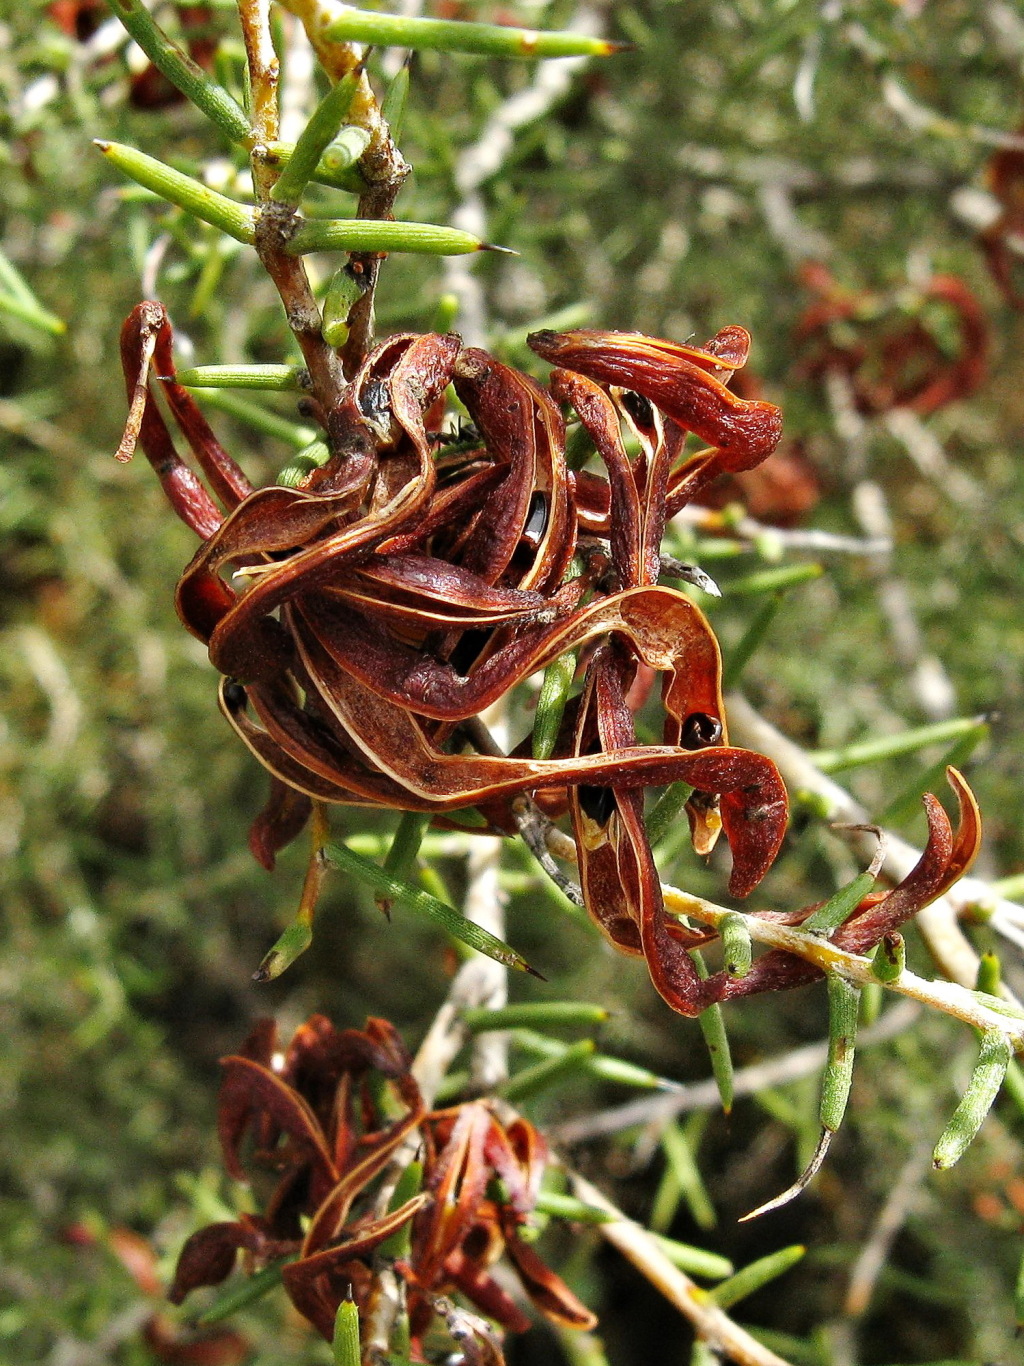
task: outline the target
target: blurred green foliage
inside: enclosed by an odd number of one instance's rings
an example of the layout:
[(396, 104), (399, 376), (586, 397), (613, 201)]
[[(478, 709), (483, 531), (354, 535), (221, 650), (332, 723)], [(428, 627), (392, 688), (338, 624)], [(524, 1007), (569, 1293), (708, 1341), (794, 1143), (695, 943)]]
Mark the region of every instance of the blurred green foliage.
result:
[[(304, 852), (289, 850), (272, 878), (251, 862), (244, 842), (266, 782), (217, 715), (213, 670), (173, 616), (171, 587), (194, 546), (145, 468), (111, 461), (125, 411), (116, 344), (121, 319), (155, 280), (174, 317), (182, 363), (294, 361), (283, 317), (252, 253), (114, 180), (89, 140), (123, 140), (238, 193), (242, 162), (188, 105), (142, 110), (129, 103), (128, 73), (141, 68), (101, 6), (87, 42), (60, 30), (51, 5), (9, 5), (0, 18), (0, 248), (44, 308), (67, 324), (62, 336), (0, 307), (0, 682), (0, 875), (6, 930), (0, 973), (0, 1355), (13, 1361), (145, 1363), (138, 1290), (108, 1253), (68, 1242), (70, 1225), (126, 1225), (151, 1238), (167, 1265), (187, 1232), (237, 1197), (220, 1183), (213, 1123), (217, 1060), (262, 1012), (293, 1025), (316, 1008), (345, 1025), (386, 1014), (416, 1043), (444, 995), (452, 963), (438, 934), (397, 909), (388, 925), (366, 893), (334, 880), (320, 912), (314, 946), (280, 982), (256, 989), (249, 976), (295, 908)], [(1021, 123), (1024, 17), (1007, 0), (791, 0), (623, 0), (599, 13), (606, 33), (636, 43), (634, 52), (582, 69), (550, 112), (521, 128), (482, 191), (490, 238), (520, 253), (476, 262), (500, 355), (528, 368), (527, 327), (569, 308), (590, 323), (698, 341), (732, 321), (753, 333), (753, 363), (825, 489), (809, 525), (856, 535), (852, 489), (867, 478), (884, 490), (895, 525), (892, 568), (920, 625), (920, 653), (942, 660), (959, 715), (999, 712), (967, 768), (987, 819), (986, 874), (1021, 869), (1024, 476), (1017, 452), (1024, 413), (1023, 324), (990, 282), (967, 211), (983, 198), (992, 144)], [(787, 1184), (816, 1134), (817, 1085), (804, 1080), (684, 1126), (719, 1221), (714, 1228), (678, 1194), (659, 1226), (743, 1264), (792, 1242), (810, 1247), (803, 1265), (740, 1307), (792, 1361), (830, 1365), (1014, 1360), (1012, 1295), (1022, 1219), (1020, 1117), (1004, 1100), (957, 1171), (921, 1181), (850, 1355), (841, 1306), (848, 1272), (919, 1136), (937, 1137), (970, 1071), (974, 1041), (949, 1019), (927, 1018), (859, 1059), (848, 1123), (810, 1193), (763, 1225), (736, 1225), (736, 1217)], [(935, 271), (959, 274), (982, 301), (993, 339), (986, 383), (925, 424), (977, 498), (920, 469), (898, 438), (876, 424), (856, 465), (793, 341), (809, 299), (796, 267), (818, 254), (847, 289), (912, 293)], [(814, 750), (931, 720), (880, 603), (879, 580), (862, 557), (826, 556), (826, 575), (789, 591), (743, 676), (748, 693), (782, 729)], [(512, 985), (523, 998), (598, 1000), (614, 1012), (599, 1047), (680, 1081), (709, 1075), (697, 1025), (670, 1016), (634, 961), (615, 958), (511, 850), (509, 938), (551, 981)], [(459, 201), (459, 159), (537, 68), (427, 52), (415, 60), (402, 148), (415, 171), (399, 202), (401, 217), (446, 223)], [(677, 1315), (589, 1232), (562, 1246), (575, 1286), (598, 1310), (611, 1363), (686, 1362), (690, 1340)], [(823, 1036), (823, 992), (730, 1006), (726, 1019), (739, 1067)], [(798, 817), (788, 852), (759, 895), (761, 903), (790, 907), (826, 897), (855, 871), (839, 839)], [(268, 479), (304, 440), (290, 399), (258, 398), (273, 420), (214, 413), (218, 429), (256, 483)], [(383, 273), (378, 314), (381, 331), (430, 327), (448, 287), (436, 259), (391, 257)], [(583, 1164), (619, 1176), (623, 1207), (647, 1221), (667, 1157), (633, 1163), (635, 1132), (586, 1148)], [(242, 1316), (265, 1364), (329, 1359), (271, 1300)], [(941, 749), (843, 775), (873, 812), (907, 791)], [(621, 1087), (579, 1075), (530, 1105), (549, 1122), (629, 1098)], [(230, 4), (210, 5), (219, 76), (240, 95), (241, 49)], [(709, 612), (727, 650), (743, 636), (763, 602), (727, 593)], [(715, 896), (722, 881), (669, 838), (665, 865), (675, 880)], [(762, 567), (771, 542), (707, 564), (724, 586)], [(560, 28), (575, 12), (562, 1), (519, 5), (516, 20)], [(516, 1363), (560, 1361), (556, 1341), (540, 1328), (513, 1349)], [(456, 904), (465, 874), (458, 857), (435, 860)], [(351, 211), (343, 192), (317, 189), (320, 211)], [(680, 537), (678, 554), (712, 555), (717, 546)], [(339, 814), (338, 832), (365, 830), (365, 818)], [(1005, 975), (1020, 985), (1011, 946)]]

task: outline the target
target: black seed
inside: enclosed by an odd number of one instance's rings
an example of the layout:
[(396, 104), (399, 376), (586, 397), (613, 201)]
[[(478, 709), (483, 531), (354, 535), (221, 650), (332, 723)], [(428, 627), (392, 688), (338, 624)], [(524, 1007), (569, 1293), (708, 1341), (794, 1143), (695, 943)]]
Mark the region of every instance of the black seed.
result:
[(600, 826), (605, 826), (616, 809), (615, 796), (611, 788), (594, 786), (580, 785), (578, 791), (580, 805), (585, 814)]
[(390, 386), (387, 379), (370, 378), (359, 396), (359, 406), (364, 415), (372, 419), (380, 417), (387, 413), (390, 407)]
[(653, 409), (649, 401), (643, 396), (635, 392), (626, 390), (621, 397), (622, 405), (639, 428), (646, 429), (654, 425)]
[(233, 711), (238, 711), (244, 708), (247, 702), (247, 697), (245, 689), (241, 684), (234, 680), (229, 680), (224, 684), (223, 695), (226, 706)]
[(716, 744), (721, 738), (724, 728), (719, 720), (705, 713), (695, 712), (690, 714), (684, 719), (681, 729), (681, 745), (687, 749), (699, 749)]
[(490, 639), (493, 631), (482, 629), (471, 629), (463, 632), (450, 654), (448, 662), (458, 675), (466, 677), (470, 669)]

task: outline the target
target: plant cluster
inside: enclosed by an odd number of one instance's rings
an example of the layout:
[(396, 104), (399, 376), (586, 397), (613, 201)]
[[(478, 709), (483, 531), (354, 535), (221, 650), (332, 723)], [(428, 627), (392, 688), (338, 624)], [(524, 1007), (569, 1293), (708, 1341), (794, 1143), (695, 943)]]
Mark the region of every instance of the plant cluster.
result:
[[(531, 1323), (489, 1269), (505, 1253), (529, 1298), (547, 1317), (574, 1328), (592, 1328), (597, 1321), (530, 1247), (528, 1222), (539, 1201), (549, 1151), (537, 1130), (521, 1117), (502, 1120), (486, 1102), (468, 1102), (453, 1109), (428, 1113), (400, 1038), (385, 1020), (369, 1020), (365, 1031), (335, 1030), (325, 1018), (315, 1015), (300, 1028), (281, 1059), (274, 1021), (263, 1021), (236, 1056), (225, 1059), (218, 1122), (226, 1169), (239, 1181), (268, 1168), (276, 1177), (262, 1214), (209, 1226), (193, 1234), (182, 1249), (170, 1295), (177, 1304), (194, 1288), (224, 1282), (242, 1249), (252, 1270), (272, 1269), (259, 1288), (280, 1277), (293, 1304), (331, 1342), (342, 1303), (356, 1304), (368, 1349), (386, 1350), (394, 1339), (418, 1358), (435, 1317), (441, 1313), (451, 1331), (461, 1316), (440, 1298), (458, 1291), (492, 1321), (520, 1333)], [(499, 1351), (487, 1326), (465, 1314), (469, 1359)], [(248, 1131), (256, 1143), (250, 1164), (241, 1163), (239, 1149)], [(367, 1197), (383, 1175), (398, 1168), (374, 1205)], [(389, 1256), (389, 1276), (376, 1253)]]
[[(431, 227), (387, 222), (405, 167), (348, 42), (368, 38), (495, 52), (565, 55), (574, 39), (298, 6), (334, 84), (291, 149), (276, 144), (275, 63), (264, 7), (242, 5), (254, 125), (136, 8), (124, 15), (153, 61), (232, 136), (250, 145), (257, 205), (247, 209), (127, 147), (100, 146), (132, 178), (255, 248), (280, 294), (305, 366), (231, 373), (224, 382), (297, 388), (322, 433), (273, 484), (257, 491), (217, 439), (174, 368), (170, 323), (161, 304), (139, 304), (121, 334), (130, 413), (118, 456), (127, 460), (140, 442), (178, 515), (204, 542), (177, 585), (177, 612), (223, 675), (221, 710), (272, 777), (271, 795), (249, 838), (266, 867), (315, 815), (313, 856), (297, 925), (267, 958), (262, 976), (277, 976), (307, 944), (325, 845), (323, 803), (390, 807), (427, 816), (491, 834), (524, 833), (560, 887), (586, 908), (615, 947), (644, 957), (660, 995), (681, 1014), (700, 1015), (726, 998), (829, 978), (830, 1042), (818, 1147), (799, 1182), (757, 1213), (790, 1200), (819, 1168), (848, 1102), (860, 985), (834, 960), (780, 946), (752, 964), (750, 920), (796, 926), (852, 957), (882, 944), (870, 973), (887, 984), (906, 976), (898, 927), (949, 888), (970, 867), (981, 839), (977, 805), (958, 772), (948, 770), (963, 813), (956, 836), (936, 798), (925, 797), (931, 835), (919, 863), (891, 893), (871, 892), (880, 862), (822, 906), (695, 925), (668, 914), (644, 813), (644, 787), (668, 785), (698, 853), (709, 853), (723, 829), (733, 851), (732, 894), (746, 896), (771, 867), (784, 836), (789, 803), (773, 762), (727, 744), (718, 646), (707, 620), (687, 594), (658, 584), (664, 572), (700, 584), (700, 571), (664, 561), (664, 526), (720, 475), (752, 470), (775, 450), (782, 428), (777, 407), (727, 388), (749, 353), (748, 333), (731, 325), (700, 350), (628, 333), (536, 331), (528, 344), (555, 367), (547, 389), (453, 334), (402, 334), (372, 345), (372, 299), (384, 250), (456, 252), (478, 246)], [(332, 1340), (345, 1284), (364, 1322), (381, 1291), (366, 1259), (413, 1220), (411, 1350), (418, 1355), (440, 1291), (458, 1287), (509, 1328), (523, 1325), (482, 1274), (496, 1237), (529, 1283), (545, 1284), (557, 1318), (588, 1327), (589, 1314), (539, 1270), (499, 1207), (478, 1261), (465, 1252), (466, 1222), (483, 1229), (484, 1152), (525, 1216), (537, 1178), (516, 1168), (514, 1134), (478, 1103), (420, 1134), (429, 1153), (425, 1193), (348, 1223), (354, 1201), (425, 1117), (407, 1062), (395, 1064), (409, 1113), (389, 1126), (363, 1112), (370, 1155), (355, 1162), (348, 1047), (317, 1042), (332, 1057), (320, 1117), (293, 1079), (308, 1063), (303, 1049), (272, 1072), (273, 1041), (261, 1036), (254, 1058), (228, 1059), (220, 1122), (228, 1170), (238, 1177), (237, 1139), (253, 1121), (271, 1158), (281, 1134), (296, 1152), (263, 1222), (216, 1224), (193, 1237), (180, 1260), (173, 1296), (225, 1278), (240, 1247), (258, 1260), (298, 1253), (283, 1275), (294, 1303)], [(961, 321), (961, 356), (947, 364), (919, 324), (881, 346), (882, 376), (858, 380), (866, 351), (829, 348), (828, 327), (855, 310), (822, 280), (823, 303), (803, 331), (825, 338), (819, 369), (842, 375), (867, 406), (933, 408), (978, 382), (977, 311), (954, 281), (933, 280), (928, 296), (952, 302)], [(1010, 1062), (1013, 1027), (990, 1020), (974, 1083), (935, 1152), (937, 1166), (955, 1162), (977, 1129)], [(480, 716), (541, 667), (548, 671), (530, 737), (509, 755), (497, 745)], [(339, 172), (362, 182), (360, 213), (350, 222), (303, 219), (298, 206), (312, 177)], [(351, 251), (319, 311), (300, 256), (333, 246)], [(634, 719), (662, 672), (663, 745), (638, 745)], [(180, 459), (150, 386), (150, 366), (210, 488)], [(580, 888), (554, 869), (550, 846), (568, 812)], [(514, 951), (477, 927), (459, 936), (501, 962), (523, 967)], [(722, 935), (727, 962), (711, 977), (691, 953)], [(464, 1214), (445, 1230), (446, 1183), (467, 1193)], [(449, 385), (473, 425), (446, 430)], [(363, 1356), (390, 1347), (363, 1324)], [(577, 421), (570, 469), (564, 407)], [(582, 468), (595, 451), (606, 474)], [(582, 661), (582, 691), (570, 696)], [(691, 433), (708, 444), (688, 452)]]

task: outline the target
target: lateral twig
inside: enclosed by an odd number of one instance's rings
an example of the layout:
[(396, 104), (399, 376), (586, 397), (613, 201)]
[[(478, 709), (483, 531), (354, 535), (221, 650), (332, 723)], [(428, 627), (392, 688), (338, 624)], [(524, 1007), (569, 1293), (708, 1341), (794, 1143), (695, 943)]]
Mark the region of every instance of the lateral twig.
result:
[(598, 1226), (601, 1235), (622, 1253), (660, 1293), (690, 1321), (698, 1337), (737, 1366), (788, 1366), (784, 1359), (760, 1343), (738, 1325), (694, 1282), (667, 1258), (652, 1234), (627, 1217), (588, 1180), (577, 1172), (569, 1170), (568, 1176), (575, 1195), (584, 1202), (603, 1210), (613, 1218)]
[[(896, 980), (886, 983), (888, 989), (935, 1008), (982, 1031), (995, 1030), (1007, 1036), (1016, 1051), (1024, 1047), (1024, 1010), (1014, 1006), (1006, 1013), (984, 1003), (980, 995), (954, 982), (926, 979), (906, 969)], [(825, 972), (837, 972), (854, 984), (863, 986), (877, 981), (869, 959), (843, 950), (824, 938), (799, 928), (765, 920), (755, 915), (743, 915), (743, 920), (752, 940), (791, 953)], [(742, 914), (666, 884), (664, 890), (666, 907), (672, 912), (718, 928), (726, 917)]]
[[(544, 116), (569, 87), (575, 74), (589, 59), (585, 57), (571, 57), (554, 62), (541, 63), (532, 82), (500, 105), (490, 116), (477, 141), (460, 153), (455, 170), (455, 180), (460, 200), (452, 215), (451, 224), (486, 240), (486, 209), (482, 190), (485, 182), (498, 172), (513, 146), (515, 132)], [(475, 275), (470, 256), (444, 258), (443, 270), (446, 287), (459, 300), (458, 327), (468, 346), (484, 346), (488, 339), (487, 312), (482, 289)], [(566, 28), (595, 35), (599, 26), (595, 12), (586, 4), (579, 7)]]
[(915, 1146), (896, 1179), (851, 1272), (843, 1308), (844, 1315), (852, 1319), (860, 1318), (868, 1309), (876, 1283), (898, 1234), (911, 1210), (926, 1176), (931, 1170), (931, 1141), (925, 1140)]
[(585, 900), (579, 884), (564, 874), (555, 861), (552, 852), (552, 833), (562, 834), (529, 797), (522, 795), (513, 800), (511, 808), (519, 833), (543, 871), (568, 900), (580, 907), (585, 907)]
[[(892, 541), (889, 535), (851, 536), (814, 528), (782, 528), (763, 523), (749, 516), (728, 522), (727, 532), (738, 539), (751, 542), (770, 540), (783, 549), (870, 556), (885, 554), (892, 550)], [(718, 533), (724, 530), (722, 514), (695, 504), (682, 509), (673, 520), (680, 525)]]
[[(591, 1115), (583, 1115), (548, 1129), (549, 1136), (558, 1143), (569, 1145), (609, 1136), (641, 1125), (658, 1124), (682, 1114), (721, 1108), (721, 1097), (717, 1081), (712, 1078), (705, 1081), (685, 1084), (670, 1094), (642, 1097)], [(733, 1080), (734, 1098), (755, 1094), (765, 1088), (782, 1086), (819, 1072), (827, 1060), (828, 1046), (825, 1041), (801, 1047), (735, 1072)], [(858, 1043), (860, 1049), (884, 1041), (906, 1030), (919, 1018), (921, 1007), (913, 1002), (901, 1002), (883, 1014), (874, 1025), (860, 1033)]]

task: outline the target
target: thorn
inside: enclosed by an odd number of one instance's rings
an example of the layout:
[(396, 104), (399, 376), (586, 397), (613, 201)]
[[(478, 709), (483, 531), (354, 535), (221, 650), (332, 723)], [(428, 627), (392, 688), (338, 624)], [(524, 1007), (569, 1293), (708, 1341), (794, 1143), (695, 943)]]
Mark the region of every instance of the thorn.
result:
[(704, 571), (694, 565), (691, 569), (691, 582), (711, 596), (718, 598), (722, 598), (722, 591), (715, 581)]
[(721, 590), (715, 581), (703, 570), (698, 566), (685, 563), (671, 556), (661, 555), (661, 571), (671, 577), (676, 577), (697, 587), (712, 596), (718, 598), (722, 596)]
[(823, 1129), (813, 1156), (804, 1171), (793, 1184), (778, 1196), (741, 1217), (738, 1222), (747, 1222), (782, 1207), (800, 1195), (819, 1170), (829, 1149), (833, 1135), (831, 1130)]
[(487, 251), (515, 256), (520, 256), (519, 252), (513, 249), (500, 245), (489, 243), (481, 243), (478, 250)]
[(838, 831), (845, 831), (862, 832), (872, 834), (876, 837), (877, 845), (875, 854), (866, 872), (876, 879), (880, 873), (886, 857), (888, 848), (888, 835), (882, 828), (875, 824), (867, 823), (832, 822), (831, 828)]

